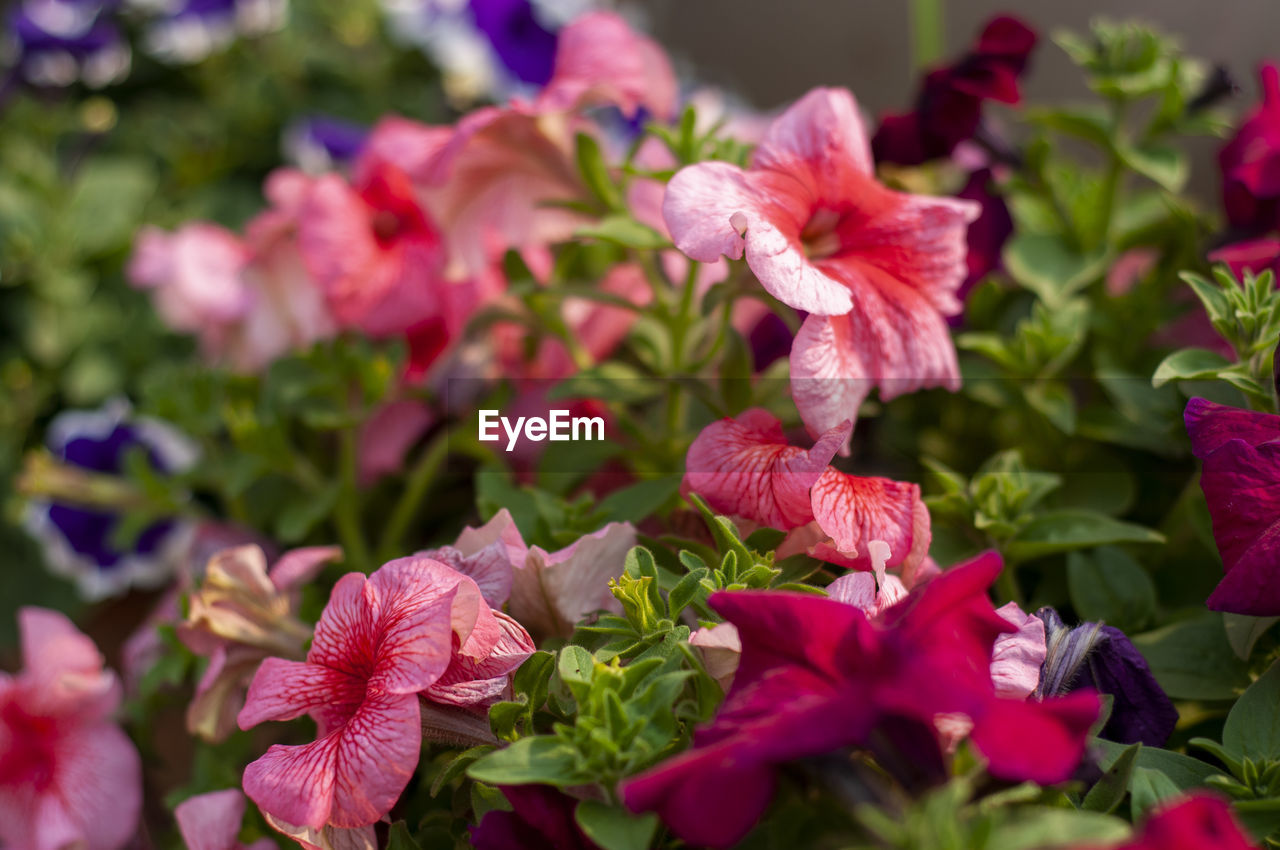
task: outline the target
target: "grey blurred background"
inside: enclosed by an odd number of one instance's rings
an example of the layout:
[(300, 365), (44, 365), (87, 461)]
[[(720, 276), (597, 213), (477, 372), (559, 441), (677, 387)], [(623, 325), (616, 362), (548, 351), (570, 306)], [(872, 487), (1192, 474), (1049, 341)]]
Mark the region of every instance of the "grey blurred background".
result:
[[(652, 33), (673, 53), (682, 72), (693, 71), (700, 80), (730, 89), (760, 109), (781, 106), (818, 84), (850, 87), (870, 114), (907, 108), (918, 78), (910, 52), (910, 3), (905, 0), (642, 0)], [(1049, 37), (1057, 29), (1085, 30), (1092, 18), (1142, 19), (1178, 36), (1188, 52), (1208, 61), (1227, 65), (1243, 91), (1236, 108), (1255, 102), (1257, 95), (1255, 68), (1263, 58), (1280, 58), (1280, 0), (1025, 0), (1016, 3), (993, 0), (944, 0), (945, 60), (966, 49), (988, 17), (1005, 11), (1023, 18), (1043, 36), (1022, 90), (1029, 101), (1083, 97), (1087, 93), (1080, 75)], [(1216, 191), (1217, 177), (1210, 158), (1217, 143), (1200, 139), (1193, 147), (1192, 188), (1199, 194)]]

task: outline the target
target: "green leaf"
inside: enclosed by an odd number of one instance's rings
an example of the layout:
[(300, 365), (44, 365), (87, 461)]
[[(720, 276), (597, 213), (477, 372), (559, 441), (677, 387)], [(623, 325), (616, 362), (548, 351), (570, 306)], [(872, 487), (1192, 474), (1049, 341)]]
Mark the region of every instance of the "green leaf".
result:
[(592, 136), (586, 133), (578, 133), (576, 140), (576, 164), (584, 182), (593, 195), (611, 210), (624, 210), (625, 206), (621, 193), (610, 174), (599, 144)]
[(1022, 285), (1036, 294), (1050, 307), (1060, 306), (1073, 294), (1086, 286), (1104, 271), (1106, 258), (1102, 254), (1085, 256), (1073, 251), (1060, 239), (1054, 235), (1032, 233), (1015, 236), (1006, 244), (1003, 254), (1004, 263), (1010, 275)]
[(389, 833), (386, 850), (421, 850), (420, 846), (410, 833), (407, 824), (403, 821), (397, 821), (392, 826)]
[(1142, 767), (1138, 767), (1134, 770), (1130, 785), (1131, 803), (1131, 815), (1135, 821), (1163, 800), (1176, 796), (1181, 792), (1178, 786), (1167, 776), (1158, 770)]
[(1142, 748), (1141, 743), (1136, 743), (1123, 750), (1119, 756), (1111, 765), (1085, 796), (1081, 805), (1084, 810), (1111, 814), (1119, 805), (1127, 792), (1138, 755)]
[[(1144, 746), (1136, 757), (1135, 766), (1161, 772), (1182, 791), (1204, 786), (1207, 778), (1222, 773), (1219, 768), (1198, 759), (1178, 753), (1157, 748)], [(1099, 764), (1104, 770), (1110, 768), (1129, 747), (1125, 745), (1103, 739), (1091, 739), (1091, 746), (1101, 751), (1103, 755)]]
[(577, 771), (577, 751), (569, 744), (556, 737), (543, 735), (523, 738), (474, 762), (467, 770), (467, 775), (476, 781), (497, 785), (513, 785), (539, 783), (563, 787), (581, 783), (584, 777)]
[(1125, 164), (1135, 171), (1147, 177), (1168, 191), (1176, 193), (1182, 190), (1189, 174), (1189, 164), (1186, 156), (1175, 148), (1161, 144), (1151, 144), (1140, 148), (1120, 147), (1118, 153)]
[(1254, 617), (1245, 615), (1226, 613), (1223, 618), (1228, 640), (1237, 656), (1243, 660), (1248, 660), (1258, 639), (1280, 621), (1280, 617)]
[(629, 248), (641, 250), (659, 250), (671, 247), (671, 243), (663, 234), (625, 214), (616, 214), (605, 217), (595, 224), (575, 231), (574, 237), (597, 239)]
[(274, 532), (276, 539), (284, 543), (294, 543), (303, 540), (315, 526), (331, 515), (340, 491), (340, 485), (336, 481), (317, 493), (301, 493), (293, 497), (278, 514), (274, 526)]
[(618, 807), (594, 800), (584, 800), (577, 805), (575, 819), (586, 835), (604, 850), (648, 850), (659, 825), (658, 817), (651, 813), (638, 816)]
[(1010, 561), (1019, 562), (1072, 550), (1122, 543), (1164, 543), (1164, 537), (1152, 529), (1114, 519), (1103, 514), (1085, 510), (1064, 509), (1039, 514), (1019, 530), (1005, 550), (1005, 555)]
[(1249, 682), (1247, 669), (1229, 646), (1220, 614), (1209, 614), (1198, 618), (1178, 622), (1157, 630), (1134, 636), (1133, 642), (1147, 660), (1154, 676), (1169, 696), (1176, 699), (1219, 700), (1233, 699)]
[(579, 645), (568, 645), (560, 651), (558, 666), (559, 676), (569, 687), (579, 701), (583, 700), (590, 688), (594, 673), (595, 659), (589, 651)]
[(1232, 803), (1234, 811), (1251, 834), (1260, 841), (1276, 834), (1280, 829), (1280, 796), (1259, 800), (1237, 800)]
[(1277, 661), (1247, 689), (1230, 711), (1223, 732), (1223, 745), (1231, 752), (1259, 761), (1280, 760), (1280, 661)]
[(442, 787), (464, 773), (467, 768), (481, 757), (495, 750), (491, 745), (483, 745), (470, 748), (460, 753), (445, 766), (434, 778), (429, 792), (433, 798), (437, 795)]
[(1216, 378), (1219, 372), (1234, 365), (1220, 354), (1206, 349), (1188, 348), (1173, 353), (1166, 357), (1157, 368), (1152, 378), (1152, 386), (1159, 387), (1174, 380), (1202, 380)]
[(82, 168), (72, 190), (71, 198), (60, 223), (66, 230), (69, 245), (79, 256), (92, 257), (126, 247), (133, 233), (140, 223), (144, 207), (155, 191), (156, 177), (151, 167), (143, 160), (106, 157), (91, 157)]
[(1027, 119), (1040, 126), (1089, 141), (1106, 150), (1112, 148), (1111, 135), (1111, 120), (1104, 106), (1091, 104), (1079, 107), (1028, 110)]
[(1075, 402), (1067, 386), (1057, 382), (1037, 382), (1030, 385), (1025, 391), (1024, 395), (1029, 405), (1044, 416), (1056, 427), (1065, 434), (1070, 435), (1075, 432), (1076, 414)]
[(993, 829), (988, 840), (982, 846), (996, 850), (1050, 850), (1054, 848), (1078, 847), (1084, 844), (1110, 844), (1129, 836), (1130, 828), (1123, 820), (1103, 813), (1044, 807), (1029, 807), (1013, 811), (1011, 819)]
[(581, 370), (552, 387), (547, 396), (550, 400), (585, 398), (630, 405), (641, 403), (657, 397), (665, 391), (661, 382), (646, 375), (634, 367), (614, 361), (609, 361)]
[(1072, 552), (1068, 558), (1068, 585), (1072, 603), (1082, 620), (1105, 622), (1127, 632), (1140, 631), (1149, 625), (1156, 612), (1156, 589), (1150, 577), (1127, 553), (1112, 547), (1102, 547), (1091, 553)]
[(604, 521), (615, 522), (629, 521), (637, 523), (653, 514), (679, 491), (681, 480), (679, 475), (665, 475), (644, 479), (634, 484), (613, 492), (599, 503), (598, 509), (603, 515)]

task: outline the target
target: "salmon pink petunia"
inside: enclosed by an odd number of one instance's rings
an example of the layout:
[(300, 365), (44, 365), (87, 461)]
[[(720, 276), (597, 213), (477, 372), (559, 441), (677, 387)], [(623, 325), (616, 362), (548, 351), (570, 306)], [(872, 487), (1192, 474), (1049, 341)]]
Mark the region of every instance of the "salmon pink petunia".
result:
[(871, 153), (855, 100), (847, 90), (822, 88), (811, 91), (772, 123), (746, 171), (726, 162), (706, 162), (684, 168), (670, 181), (663, 214), (676, 245), (692, 259), (710, 262), (722, 255), (744, 259), (767, 291), (791, 307), (809, 312), (791, 350), (792, 392), (803, 419), (814, 437), (856, 416), (859, 405), (874, 386), (887, 398), (932, 385), (958, 389), (960, 376), (945, 317), (961, 311), (956, 292), (966, 276), (966, 226), (980, 214), (978, 205), (968, 201), (903, 194), (886, 188), (874, 178)]
[(1042, 703), (998, 697), (989, 669), (996, 638), (1016, 628), (996, 613), (986, 591), (1001, 569), (999, 557), (990, 553), (940, 575), (872, 622), (859, 610), (835, 600), (778, 591), (716, 592), (708, 601), (738, 629), (742, 647), (741, 662), (727, 698), (712, 723), (694, 732), (693, 748), (622, 784), (625, 805), (635, 811), (654, 810), (686, 843), (729, 848), (748, 833), (772, 797), (782, 763), (853, 747), (866, 748), (888, 736), (898, 750), (940, 759), (941, 725), (962, 721), (993, 776), (1048, 784), (1065, 780), (1078, 764), (1099, 706), (1096, 695), (1084, 693)]
[(354, 572), (339, 580), (321, 617), (306, 663), (269, 657), (257, 671), (238, 719), (243, 730), (266, 720), (287, 720), (309, 713), (317, 722), (319, 738), (306, 746), (274, 746), (244, 771), (244, 789), (263, 811), (284, 824), (320, 830), (329, 827), (348, 829), (373, 824), (391, 809), (417, 766), (423, 736), (420, 699), (441, 701), (451, 705), (480, 703), (493, 698), (492, 679), (502, 684), (534, 648), (520, 627), (490, 610), (475, 582), (444, 564), (419, 556), (390, 562), (368, 577)]
[(930, 541), (930, 519), (917, 485), (882, 478), (853, 476), (827, 465), (847, 439), (852, 425), (847, 421), (825, 432), (808, 451), (788, 444), (778, 419), (763, 409), (749, 409), (735, 419), (723, 419), (706, 426), (690, 446), (682, 489), (702, 496), (714, 510), (793, 533), (784, 544), (783, 552), (807, 549), (816, 557), (853, 569), (872, 569), (873, 561), (864, 544), (874, 540), (884, 541), (890, 550), (886, 565), (900, 568), (908, 578), (923, 561)]
[(1226, 574), (1206, 602), (1211, 609), (1255, 616), (1280, 616), (1280, 415), (1242, 410), (1193, 397), (1186, 406), (1185, 419), (1194, 454), (1203, 461), (1201, 483), (1213, 522), (1214, 534)]
[(16, 675), (0, 674), (0, 845), (25, 850), (60, 850), (72, 846), (93, 850), (119, 850), (135, 837), (142, 801), (140, 756), (131, 741), (110, 718), (120, 703), (121, 689), (117, 676), (103, 668), (103, 659), (94, 644), (58, 612), (32, 607), (19, 609), (18, 620), (22, 643), (23, 670)]

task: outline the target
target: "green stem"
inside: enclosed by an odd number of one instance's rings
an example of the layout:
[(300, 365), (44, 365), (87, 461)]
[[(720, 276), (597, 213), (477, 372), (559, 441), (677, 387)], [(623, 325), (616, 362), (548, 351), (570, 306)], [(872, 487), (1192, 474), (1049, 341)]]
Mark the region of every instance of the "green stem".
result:
[(998, 593), (1003, 603), (1016, 602), (1020, 608), (1025, 607), (1023, 597), (1015, 576), (1014, 566), (1006, 560), (1004, 567), (999, 576), (996, 583)]
[(448, 453), (449, 432), (445, 429), (428, 443), (410, 472), (403, 492), (394, 507), (382, 535), (378, 549), (379, 559), (385, 562), (396, 557), (404, 535), (417, 513), (423, 499), (440, 470)]
[(911, 0), (910, 12), (911, 30), (911, 47), (914, 66), (919, 69), (927, 68), (937, 63), (942, 58), (944, 47), (944, 7), (943, 0)]
[(360, 512), (361, 502), (357, 479), (358, 471), (358, 441), (359, 425), (354, 425), (343, 429), (340, 446), (340, 489), (335, 509), (335, 522), (347, 565), (363, 572), (369, 572), (372, 566), (369, 549), (362, 529)]

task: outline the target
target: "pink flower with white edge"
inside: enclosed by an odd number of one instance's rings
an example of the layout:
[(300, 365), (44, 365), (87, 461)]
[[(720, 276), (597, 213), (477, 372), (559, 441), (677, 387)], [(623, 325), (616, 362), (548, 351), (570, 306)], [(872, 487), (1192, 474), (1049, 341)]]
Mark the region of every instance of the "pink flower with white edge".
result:
[(548, 552), (540, 547), (526, 545), (510, 513), (504, 507), (484, 526), (464, 529), (455, 547), (459, 551), (488, 559), (504, 551), (511, 577), (509, 611), (522, 625), (537, 636), (570, 636), (576, 623), (585, 616), (598, 611), (621, 612), (621, 607), (610, 591), (609, 584), (623, 573), (626, 553), (636, 544), (636, 530), (630, 523), (611, 523), (556, 552)]
[(638, 33), (619, 15), (608, 12), (595, 12), (579, 16), (559, 33), (553, 76), (538, 98), (537, 105), (543, 111), (572, 111), (595, 105), (615, 105), (629, 118), (634, 118), (643, 107), (659, 120), (672, 120), (677, 111), (678, 83), (665, 51), (655, 41)]
[(788, 444), (778, 418), (758, 408), (707, 425), (689, 447), (682, 492), (699, 494), (716, 511), (792, 533), (779, 549), (780, 555), (803, 551), (846, 568), (868, 570), (875, 566), (871, 553), (862, 550), (869, 541), (884, 540), (891, 552), (886, 565), (899, 568), (908, 587), (925, 559), (931, 537), (929, 516), (917, 485), (883, 478), (855, 476), (828, 466), (839, 446), (845, 443), (853, 426), (847, 421), (828, 431), (808, 451)]
[(174, 814), (179, 831), (189, 850), (274, 850), (276, 844), (268, 838), (262, 838), (247, 845), (241, 843), (238, 838), (246, 805), (245, 797), (239, 789), (233, 788), (194, 796), (175, 807)]
[(692, 259), (709, 262), (723, 255), (745, 260), (766, 290), (786, 304), (809, 313), (791, 349), (792, 393), (809, 432), (815, 436), (856, 417), (859, 405), (874, 386), (887, 398), (933, 385), (957, 389), (961, 378), (945, 317), (961, 312), (956, 292), (966, 276), (966, 228), (981, 212), (974, 202), (906, 194), (890, 190), (875, 180), (870, 149), (854, 97), (847, 90), (816, 88), (774, 120), (746, 170), (724, 162), (697, 163), (682, 170), (669, 182), (663, 213), (677, 246)]
[(356, 828), (373, 824), (389, 812), (416, 768), (423, 739), (421, 699), (456, 705), (475, 704), (493, 698), (492, 679), (504, 690), (509, 676), (533, 650), (533, 643), (518, 625), (492, 611), (474, 581), (442, 563), (420, 556), (391, 561), (369, 576), (351, 572), (338, 582), (322, 615), (305, 663), (269, 657), (257, 670), (237, 722), (243, 730), (267, 720), (289, 720), (308, 713), (318, 724), (318, 740), (303, 746), (274, 746), (244, 770), (244, 791), (271, 817), (291, 828)]
[(136, 747), (110, 718), (120, 704), (121, 688), (117, 676), (103, 668), (103, 658), (91, 640), (77, 630), (62, 613), (26, 606), (17, 612), (22, 645), (23, 669), (17, 675), (0, 674), (0, 844), (17, 850), (62, 850), (70, 845), (90, 850), (119, 850), (135, 836), (142, 802), (141, 763)]

